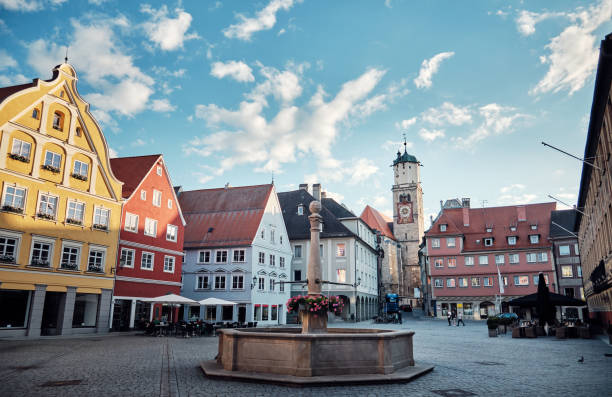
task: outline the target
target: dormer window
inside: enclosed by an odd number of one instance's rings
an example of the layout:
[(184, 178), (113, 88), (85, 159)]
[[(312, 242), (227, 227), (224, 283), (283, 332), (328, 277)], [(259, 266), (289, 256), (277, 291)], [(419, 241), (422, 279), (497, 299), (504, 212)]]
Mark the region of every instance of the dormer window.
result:
[(529, 227), (531, 227), (531, 230), (537, 230), (537, 224), (533, 224)]
[(37, 119), (38, 119), (39, 115), (39, 112), (37, 108), (34, 108), (32, 112), (32, 118)]
[(516, 229), (516, 226), (510, 226), (510, 230), (512, 231), (516, 231), (517, 227)]
[(491, 233), (492, 232), (492, 228), (491, 227), (487, 227), (486, 230), (487, 233)]
[(532, 244), (538, 244), (539, 242), (539, 235), (530, 235), (529, 237), (531, 245)]
[(297, 214), (299, 215), (303, 215), (304, 213), (304, 208), (303, 204), (299, 204), (297, 210)]
[(56, 111), (53, 116), (53, 128), (57, 130), (63, 130), (64, 116), (62, 112)]
[(441, 232), (445, 232), (447, 229), (447, 224), (441, 224), (440, 226), (440, 230)]
[(492, 246), (494, 241), (494, 239), (492, 238), (484, 238), (484, 245), (487, 246)]
[(507, 237), (508, 245), (516, 245), (517, 239), (517, 237), (515, 236), (509, 236)]
[(162, 176), (162, 168), (161, 166), (157, 166), (156, 168), (156, 172), (158, 176)]

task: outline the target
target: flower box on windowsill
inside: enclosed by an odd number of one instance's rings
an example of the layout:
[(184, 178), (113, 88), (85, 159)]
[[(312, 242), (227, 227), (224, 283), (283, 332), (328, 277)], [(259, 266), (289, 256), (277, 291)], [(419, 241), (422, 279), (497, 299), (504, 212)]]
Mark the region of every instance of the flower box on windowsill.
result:
[(50, 267), (50, 263), (48, 261), (44, 261), (33, 259), (30, 264), (30, 266), (35, 267), (45, 268), (49, 268)]
[(9, 156), (12, 159), (22, 162), (27, 163), (29, 162), (29, 158), (26, 157), (18, 154), (10, 153)]
[(23, 209), (18, 207), (14, 207), (9, 205), (4, 205), (3, 207), (2, 205), (2, 210), (7, 212), (11, 212), (19, 214), (21, 214), (23, 213)]
[(82, 226), (82, 221), (76, 219), (70, 218), (66, 218), (66, 223), (69, 224), (73, 225)]
[(0, 264), (16, 264), (16, 262), (15, 257), (8, 255), (0, 255)]
[(75, 263), (63, 263), (59, 266), (61, 270), (65, 270), (78, 271), (78, 265)]
[(60, 173), (60, 168), (52, 166), (53, 165), (42, 165), (42, 169), (49, 171), (53, 173)]
[(87, 176), (84, 176), (76, 173), (72, 173), (71, 176), (73, 178), (78, 179), (76, 180), (86, 181), (88, 180)]
[(93, 228), (99, 230), (106, 231), (108, 230), (108, 226), (107, 225), (99, 224), (95, 224), (94, 223)]
[(55, 220), (55, 216), (49, 214), (43, 213), (37, 213), (37, 218), (54, 221)]
[(94, 266), (90, 265), (87, 270), (89, 272), (99, 273), (103, 273), (104, 271), (102, 267), (98, 266)]

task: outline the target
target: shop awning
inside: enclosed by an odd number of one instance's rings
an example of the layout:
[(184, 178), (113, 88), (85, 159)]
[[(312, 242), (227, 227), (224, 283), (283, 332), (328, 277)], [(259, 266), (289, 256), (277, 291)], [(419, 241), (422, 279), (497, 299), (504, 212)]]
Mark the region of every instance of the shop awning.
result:
[[(586, 302), (581, 300), (558, 294), (551, 292), (550, 291), (549, 296), (550, 303), (556, 306), (586, 306)], [(537, 306), (537, 293), (535, 293), (508, 301), (508, 306), (517, 306), (528, 307)]]

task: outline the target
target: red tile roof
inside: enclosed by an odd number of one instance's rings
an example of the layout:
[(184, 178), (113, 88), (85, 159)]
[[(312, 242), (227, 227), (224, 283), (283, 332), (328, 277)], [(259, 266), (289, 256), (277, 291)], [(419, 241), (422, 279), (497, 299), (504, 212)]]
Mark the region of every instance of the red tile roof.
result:
[(380, 231), (382, 235), (390, 238), (395, 240), (395, 238), (390, 228), (389, 229), (389, 224), (393, 221), (372, 207), (367, 205), (363, 211), (360, 217), (370, 228)]
[(110, 159), (111, 166), (113, 174), (121, 181), (124, 183), (122, 191), (122, 198), (129, 198), (153, 166), (158, 160), (160, 158), (161, 154), (130, 157), (114, 158)]
[[(508, 249), (523, 249), (547, 247), (551, 245), (549, 238), (551, 212), (556, 209), (556, 203), (540, 203), (517, 206), (512, 206), (481, 208), (468, 208), (445, 209), (432, 226), (424, 235), (429, 238), (460, 234), (464, 236), (463, 251), (470, 251)], [(488, 237), (494, 237), (494, 246), (485, 247), (483, 239)], [(507, 236), (517, 236), (517, 244), (510, 246), (507, 242)], [(540, 235), (538, 244), (530, 244), (529, 235)], [(469, 226), (464, 226), (463, 210), (468, 210), (469, 220)], [(440, 224), (448, 224), (446, 232), (440, 232)], [(518, 221), (519, 217), (523, 215), (523, 210), (526, 217), (525, 221)], [(531, 229), (531, 225), (538, 225), (536, 230)], [(510, 226), (516, 226), (516, 231), (511, 231)], [(492, 227), (491, 233), (486, 231), (487, 227)]]
[(273, 189), (273, 184), (198, 190), (192, 191), (183, 191), (179, 196), (179, 201), (187, 223), (185, 230), (184, 248), (243, 246), (250, 245), (255, 237), (268, 200)]
[(5, 99), (11, 95), (22, 90), (36, 86), (37, 83), (35, 79), (33, 82), (19, 85), (4, 87), (0, 88), (0, 103)]

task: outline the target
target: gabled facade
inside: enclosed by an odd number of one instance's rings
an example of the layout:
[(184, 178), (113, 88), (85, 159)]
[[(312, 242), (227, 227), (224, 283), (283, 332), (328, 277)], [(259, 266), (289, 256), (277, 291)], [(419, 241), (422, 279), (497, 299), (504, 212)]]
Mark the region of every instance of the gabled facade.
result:
[(118, 261), (114, 293), (111, 326), (114, 330), (132, 329), (143, 320), (169, 318), (169, 307), (160, 305), (152, 306), (140, 299), (159, 296), (171, 293), (180, 294), (184, 232), (185, 222), (168, 172), (162, 155), (154, 155), (111, 159), (111, 166), (115, 175), (123, 182), (123, 204), (119, 245), (117, 257)]
[[(445, 317), (448, 310), (462, 311), (466, 318), (479, 319), (508, 308), (505, 302), (514, 298), (537, 292), (538, 275), (541, 271), (548, 281), (549, 289), (557, 293), (557, 288), (551, 244), (549, 237), (551, 212), (555, 209), (555, 203), (547, 203), (485, 208), (470, 208), (465, 200), (461, 208), (444, 208), (425, 235), (429, 272), (432, 282), (432, 307), (437, 316)], [(500, 275), (503, 283), (503, 293), (499, 281)]]
[(212, 297), (235, 302), (236, 306), (221, 306), (193, 307), (184, 315), (188, 318), (201, 318), (209, 321), (256, 322), (260, 324), (284, 324), (286, 320), (285, 302), (290, 298), (290, 286), (279, 283), (290, 279), (291, 249), (274, 184), (253, 186), (231, 187), (179, 192), (179, 198), (187, 223), (184, 242), (185, 260), (183, 267), (183, 280), (182, 295), (198, 301)]
[(0, 228), (0, 307), (0, 335), (21, 335), (34, 336), (108, 331), (109, 311), (114, 279), (115, 262), (121, 212), (121, 182), (114, 176), (110, 167), (108, 146), (100, 127), (89, 111), (89, 106), (78, 93), (76, 72), (68, 63), (54, 67), (52, 79), (45, 81), (36, 79), (32, 83), (0, 89), (0, 181), (1, 185)]
[[(320, 214), (323, 218), (323, 224), (320, 236), (320, 253), (324, 280), (339, 283), (345, 283), (350, 285), (323, 284), (323, 293), (341, 296), (345, 302), (344, 310), (341, 316), (343, 320), (353, 319), (359, 321), (374, 317), (378, 312), (378, 281), (376, 239), (376, 234), (365, 222), (331, 198), (325, 198), (319, 184), (313, 185), (313, 195), (308, 193), (308, 185), (302, 183), (299, 190), (279, 193), (279, 198), (293, 253), (292, 272), (292, 281), (306, 280), (308, 259), (310, 248), (309, 206), (312, 201), (319, 200), (323, 203)], [(304, 284), (293, 284), (291, 293), (295, 296), (308, 293)]]

